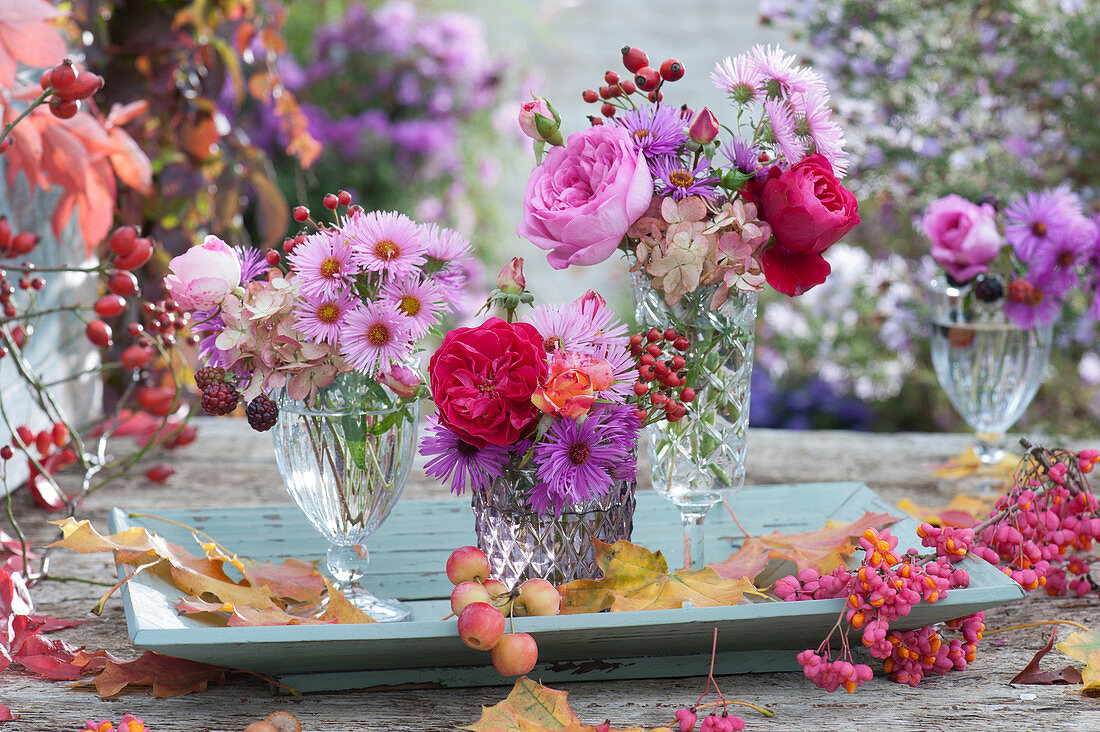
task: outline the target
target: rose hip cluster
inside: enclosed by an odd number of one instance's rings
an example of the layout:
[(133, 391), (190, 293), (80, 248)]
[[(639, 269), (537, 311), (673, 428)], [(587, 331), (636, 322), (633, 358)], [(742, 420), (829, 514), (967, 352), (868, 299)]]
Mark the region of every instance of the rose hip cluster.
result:
[[(623, 46), (622, 53), (624, 66), (631, 76), (624, 79), (616, 72), (608, 70), (604, 76), (604, 83), (598, 90), (588, 89), (581, 94), (584, 102), (593, 103), (602, 102), (600, 111), (603, 117), (612, 118), (618, 109), (625, 109), (629, 107), (622, 101), (637, 92), (646, 93), (648, 100), (655, 103), (663, 99), (661, 88), (665, 82), (673, 82), (683, 78), (685, 71), (684, 65), (676, 59), (667, 59), (657, 68), (651, 67), (647, 54), (637, 47)], [(593, 124), (602, 123), (600, 119), (589, 117)]]
[(79, 109), (79, 102), (90, 97), (98, 91), (104, 84), (103, 78), (96, 74), (86, 70), (82, 71), (75, 69), (71, 61), (67, 59), (57, 65), (45, 71), (40, 78), (40, 85), (44, 92), (48, 94), (46, 101), (52, 114), (58, 118), (65, 119), (73, 117)]
[(1100, 534), (1100, 503), (1092, 492), (1086, 476), (1100, 460), (1100, 450), (1086, 450), (1079, 452), (1031, 447), (1016, 470), (1012, 488), (998, 500), (990, 517), (974, 529), (979, 543), (973, 553), (996, 565), (1028, 591), (1043, 587), (1049, 595), (1073, 594), (1082, 597), (1094, 591), (1095, 587), (1090, 577), (1089, 551)]
[(561, 599), (558, 590), (546, 579), (528, 579), (511, 591), (498, 579), (491, 578), (488, 560), (484, 552), (473, 546), (464, 546), (454, 551), (446, 562), (446, 574), (454, 586), (451, 596), (451, 610), (458, 616), (457, 628), (460, 639), (471, 648), (490, 651), (492, 663), (498, 672), (506, 677), (529, 673), (537, 663), (538, 651), (534, 638), (528, 633), (505, 633), (505, 616), (546, 616), (559, 614)]
[(688, 338), (671, 327), (662, 332), (652, 327), (646, 334), (634, 334), (630, 341), (630, 354), (638, 360), (638, 378), (633, 387), (635, 398), (633, 402), (637, 407), (635, 414), (643, 425), (661, 419), (678, 423), (686, 414), (688, 405), (696, 399), (696, 390), (688, 384), (688, 354), (690, 347)]
[[(888, 530), (867, 529), (858, 541), (865, 554), (861, 566), (852, 573), (842, 567), (822, 576), (810, 568), (778, 581), (774, 593), (783, 601), (843, 598), (847, 600), (843, 616), (851, 630), (862, 630), (862, 642), (872, 656), (883, 660), (883, 669), (893, 681), (916, 686), (926, 674), (965, 669), (972, 659), (983, 629), (984, 614), (979, 613), (947, 624), (960, 630), (960, 637), (949, 639), (932, 627), (906, 632), (892, 632), (889, 625), (906, 616), (920, 602), (936, 603), (951, 589), (968, 587), (969, 575), (955, 564), (973, 548), (973, 532), (966, 529), (940, 529), (925, 523), (917, 529), (923, 545), (935, 549), (936, 556), (920, 556), (914, 548), (899, 556), (896, 550), (898, 539)], [(834, 660), (827, 649), (833, 633), (815, 650), (810, 648), (797, 656), (806, 676), (818, 686), (831, 692), (843, 687), (850, 693), (872, 677), (870, 666), (854, 663), (845, 632), (841, 632), (841, 654)]]

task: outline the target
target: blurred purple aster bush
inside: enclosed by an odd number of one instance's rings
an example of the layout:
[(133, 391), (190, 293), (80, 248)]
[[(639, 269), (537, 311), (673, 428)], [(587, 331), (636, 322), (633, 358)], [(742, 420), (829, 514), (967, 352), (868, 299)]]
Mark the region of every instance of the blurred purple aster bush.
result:
[[(834, 426), (838, 399), (856, 398), (871, 408), (873, 429), (961, 428), (936, 385), (927, 350), (925, 286), (935, 271), (923, 218), (929, 204), (954, 194), (996, 219), (996, 234), (984, 238), (990, 252), (934, 250), (939, 264), (960, 282), (983, 276), (986, 266), (1005, 273), (1005, 313), (1023, 325), (1060, 318), (1051, 363), (1061, 378), (1049, 380), (1030, 409), (1025, 429), (1041, 424), (1062, 433), (1091, 434), (1100, 412), (1100, 357), (1096, 341), (1100, 302), (1095, 294), (1100, 248), (1095, 237), (1100, 183), (1100, 132), (1092, 103), (1098, 92), (1095, 50), (1100, 31), (1100, 0), (1061, 0), (1042, 4), (999, 0), (979, 3), (922, 3), (915, 0), (767, 0), (759, 5), (763, 23), (782, 26), (805, 43), (809, 60), (829, 81), (839, 119), (848, 134), (849, 180), (860, 201), (862, 224), (848, 238), (863, 249), (835, 249), (828, 258), (835, 272), (850, 268), (862, 283), (822, 302), (814, 298), (762, 304), (757, 368), (767, 375), (769, 400), (754, 399), (754, 424)], [(1018, 279), (1037, 287), (1034, 292), (1016, 284), (1016, 300), (1042, 301), (1040, 307), (1008, 298), (1007, 285)], [(806, 386), (820, 382), (829, 399), (799, 399)], [(1011, 257), (1020, 266), (1008, 272)]]

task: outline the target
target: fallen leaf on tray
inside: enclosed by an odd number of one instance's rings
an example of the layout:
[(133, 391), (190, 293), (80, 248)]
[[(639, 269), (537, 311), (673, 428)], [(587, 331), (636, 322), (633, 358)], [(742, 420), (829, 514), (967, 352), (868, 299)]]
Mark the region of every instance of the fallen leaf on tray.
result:
[(981, 463), (972, 448), (968, 448), (965, 452), (942, 463), (933, 465), (933, 476), (947, 480), (960, 480), (980, 476), (988, 477), (1008, 484), (1012, 481), (1013, 473), (1021, 457), (1009, 453), (998, 463), (991, 465)]
[(562, 614), (593, 612), (682, 608), (685, 600), (697, 607), (725, 606), (741, 603), (746, 592), (755, 593), (756, 589), (750, 581), (725, 579), (709, 567), (695, 571), (681, 569), (669, 574), (667, 562), (660, 551), (654, 553), (643, 547), (621, 540), (612, 545), (596, 540), (596, 560), (603, 573), (601, 580), (578, 579), (559, 587), (562, 597)]
[(188, 660), (170, 657), (148, 651), (137, 659), (125, 662), (98, 654), (77, 654), (76, 663), (104, 662), (102, 668), (94, 678), (80, 682), (77, 686), (93, 685), (100, 697), (113, 697), (128, 687), (151, 686), (153, 697), (169, 698), (205, 690), (209, 684), (224, 684), (228, 669)]
[(10, 708), (0, 702), (0, 721), (12, 721), (18, 718), (11, 712)]
[(1059, 684), (1082, 684), (1082, 676), (1079, 670), (1071, 665), (1059, 671), (1039, 671), (1040, 660), (1053, 648), (1057, 635), (1057, 627), (1052, 630), (1048, 643), (1036, 653), (1031, 660), (1010, 682), (1018, 684), (1044, 685)]
[(1100, 633), (1093, 631), (1077, 631), (1056, 646), (1058, 650), (1076, 660), (1087, 664), (1081, 672), (1083, 691), (1095, 691), (1100, 690)]
[[(287, 559), (282, 564), (262, 563), (228, 553), (214, 541), (199, 543), (205, 555), (199, 557), (143, 528), (135, 527), (104, 537), (88, 522), (68, 518), (54, 523), (60, 527), (63, 539), (50, 545), (68, 548), (81, 553), (114, 552), (116, 564), (125, 564), (160, 577), (180, 590), (183, 597), (176, 609), (183, 614), (204, 613), (231, 626), (280, 625), (330, 623), (368, 623), (376, 621), (352, 605), (324, 576), (314, 564), (295, 559)], [(127, 579), (105, 594), (97, 607), (101, 608), (108, 598)], [(243, 576), (234, 580), (226, 571), (227, 567)]]
[(867, 512), (859, 520), (846, 524), (830, 521), (821, 530), (789, 534), (775, 533), (747, 538), (739, 550), (722, 562), (709, 564), (717, 574), (727, 579), (755, 578), (762, 573), (769, 564), (777, 560), (793, 562), (797, 567), (794, 572), (784, 570), (783, 574), (795, 574), (804, 569), (813, 569), (822, 575), (844, 565), (846, 560), (857, 548), (856, 539), (868, 528), (880, 529), (894, 523), (899, 519), (889, 514)]
[[(491, 707), (483, 707), (481, 717), (476, 723), (460, 728), (477, 732), (598, 732), (596, 727), (583, 724), (569, 706), (566, 700), (568, 693), (543, 686), (525, 677), (520, 677), (506, 699)], [(620, 728), (610, 727), (607, 732), (646, 732), (642, 727)], [(668, 728), (655, 728), (661, 731)]]
[(988, 497), (957, 495), (946, 506), (936, 507), (919, 506), (906, 497), (898, 503), (897, 507), (919, 519), (938, 527), (947, 526), (962, 528), (969, 528), (988, 517), (999, 495), (992, 495)]

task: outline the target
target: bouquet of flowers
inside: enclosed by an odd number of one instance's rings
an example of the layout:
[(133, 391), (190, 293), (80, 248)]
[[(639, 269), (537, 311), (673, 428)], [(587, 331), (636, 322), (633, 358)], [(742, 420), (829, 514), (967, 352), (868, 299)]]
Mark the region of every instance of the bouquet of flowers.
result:
[(270, 395), (284, 391), (287, 398), (313, 405), (323, 389), (333, 384), (339, 375), (353, 372), (365, 378), (366, 393), (356, 398), (372, 398), (384, 405), (396, 397), (408, 400), (418, 394), (421, 382), (413, 360), (420, 341), (460, 299), (466, 284), (464, 264), (472, 256), (469, 242), (452, 230), (418, 224), (395, 212), (367, 212), (351, 204), (350, 194), (326, 195), (325, 207), (337, 213), (334, 224), (316, 224), (303, 206), (294, 210), (296, 221), (313, 224), (313, 233), (297, 235), (284, 243), (290, 271), (283, 269), (279, 252), (235, 249), (213, 236), (172, 261), (165, 285), (181, 309), (194, 312), (195, 331), (204, 334), (199, 354), (208, 363), (195, 374), (205, 412), (217, 415), (230, 413), (243, 398), (250, 424), (259, 431), (272, 428), (279, 412)]
[[(491, 300), (503, 304), (509, 318), (492, 317), (480, 325), (450, 331), (430, 360), (430, 389), (439, 412), (428, 421), (428, 432), (419, 451), (430, 459), (425, 472), (449, 484), (454, 493), (484, 490), (507, 470), (530, 468), (534, 476), (524, 499), (531, 510), (540, 515), (559, 515), (567, 505), (603, 498), (620, 482), (634, 483), (636, 470), (635, 455), (638, 432), (644, 424), (662, 419), (681, 420), (695, 394), (685, 379), (687, 343), (669, 343), (668, 350), (675, 352), (661, 367), (672, 378), (658, 379), (651, 365), (649, 381), (638, 380), (639, 355), (655, 363), (653, 352), (642, 352), (642, 335), (627, 336), (627, 327), (593, 290), (571, 303), (535, 306), (524, 321), (513, 322), (516, 306), (532, 299), (525, 291), (521, 259), (515, 259), (502, 273)], [(653, 350), (662, 354), (662, 346), (653, 344)]]
[(640, 48), (624, 47), (622, 52), (629, 79), (609, 70), (600, 89), (583, 91), (585, 101), (601, 104), (601, 117), (590, 117), (591, 127), (562, 139), (559, 116), (545, 98), (525, 103), (520, 113), (521, 128), (534, 139), (538, 156), (548, 144), (553, 147), (529, 177), (519, 234), (546, 251), (553, 268), (600, 263), (621, 248), (670, 306), (703, 286), (714, 285), (709, 307), (721, 305), (732, 290), (761, 291), (766, 282), (787, 295), (797, 295), (824, 281), (830, 270), (822, 254), (859, 222), (856, 199), (839, 181), (847, 164), (841, 129), (830, 119), (829, 96), (821, 77), (778, 48), (756, 46), (751, 52), (719, 62), (710, 77), (728, 95), (734, 108), (734, 126), (725, 142), (719, 138), (723, 128), (712, 111), (664, 104), (663, 84), (683, 78), (685, 67), (673, 58), (654, 68)]
[(1100, 321), (1100, 290), (1096, 270), (1100, 257), (1100, 217), (1087, 218), (1080, 198), (1065, 186), (1054, 189), (1028, 193), (1007, 205), (1000, 216), (992, 202), (973, 203), (953, 193), (930, 203), (922, 219), (923, 230), (932, 244), (932, 257), (946, 272), (949, 284), (963, 290), (977, 308), (1003, 308), (1003, 316), (1023, 330), (1051, 324), (1060, 315), (1064, 301), (1071, 292), (1079, 288), (1091, 298), (1088, 315)]

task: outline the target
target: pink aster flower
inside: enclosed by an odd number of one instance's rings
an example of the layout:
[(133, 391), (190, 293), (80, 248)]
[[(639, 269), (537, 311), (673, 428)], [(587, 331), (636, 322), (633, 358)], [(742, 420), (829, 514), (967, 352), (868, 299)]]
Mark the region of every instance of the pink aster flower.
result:
[(399, 364), (411, 355), (413, 343), (409, 333), (408, 318), (399, 312), (391, 302), (371, 302), (362, 304), (347, 315), (345, 327), (341, 335), (341, 354), (354, 369), (362, 373), (373, 374), (388, 368), (393, 364)]
[(444, 262), (450, 262), (461, 261), (473, 256), (472, 248), (468, 240), (460, 233), (452, 229), (441, 227), (436, 224), (430, 224), (421, 226), (425, 241), (425, 253), (428, 257)]
[(396, 212), (371, 212), (354, 216), (345, 223), (345, 231), (354, 251), (354, 260), (366, 271), (378, 272), (385, 271), (391, 276), (409, 276), (426, 262), (426, 238), (420, 226), (404, 215)]
[(346, 324), (347, 316), (359, 301), (349, 293), (339, 293), (331, 297), (312, 296), (299, 300), (293, 312), (295, 317), (294, 324), (295, 328), (316, 343), (339, 344), (341, 332)]
[(1082, 217), (1080, 201), (1066, 187), (1039, 192), (1030, 192), (1008, 205), (1005, 210), (1005, 236), (1013, 246), (1016, 253), (1024, 262), (1029, 263), (1037, 251), (1066, 236), (1069, 225)]
[(321, 231), (306, 238), (305, 242), (296, 246), (289, 257), (290, 267), (296, 274), (302, 292), (305, 297), (316, 297), (331, 298), (346, 290), (352, 278), (358, 272), (358, 268), (352, 260), (353, 250), (345, 242), (343, 235), (337, 232)]
[(1030, 262), (1030, 270), (1037, 279), (1054, 283), (1055, 289), (1070, 289), (1079, 283), (1077, 268), (1085, 268), (1094, 252), (1097, 235), (1094, 223), (1082, 216), (1074, 221), (1069, 221), (1062, 236), (1048, 239), (1046, 243), (1033, 251)]
[(844, 134), (840, 127), (831, 117), (832, 110), (829, 105), (829, 96), (821, 89), (814, 88), (804, 93), (793, 95), (791, 102), (799, 121), (799, 125), (812, 142), (815, 151), (825, 156), (833, 165), (835, 174), (839, 177), (844, 176), (848, 163), (847, 154), (844, 150)]
[(415, 276), (389, 282), (382, 288), (382, 298), (394, 305), (399, 313), (406, 317), (412, 338), (417, 339), (424, 335), (437, 323), (444, 308), (443, 298), (439, 288), (432, 280), (419, 281)]
[(715, 86), (724, 91), (738, 104), (746, 104), (758, 100), (762, 93), (764, 78), (750, 57), (746, 53), (733, 58), (728, 56), (723, 60), (717, 63), (710, 76)]
[(776, 145), (783, 156), (788, 166), (792, 166), (800, 161), (806, 153), (806, 145), (797, 133), (795, 121), (790, 108), (787, 103), (781, 100), (769, 98), (765, 100), (763, 105)]
[(594, 324), (592, 318), (582, 312), (579, 303), (553, 303), (535, 306), (526, 319), (538, 332), (542, 338), (545, 351), (549, 354), (562, 350), (569, 351), (581, 351), (598, 337), (598, 329)]
[(779, 46), (769, 46), (756, 45), (750, 52), (751, 62), (762, 78), (768, 96), (784, 95), (807, 92), (813, 89), (824, 89), (825, 85), (821, 75), (809, 68), (796, 65), (796, 56), (787, 53)]
[(1062, 306), (1061, 293), (1053, 289), (1056, 285), (1050, 282), (1033, 281), (1029, 280), (1014, 281), (1009, 285), (1007, 301), (1004, 306), (1004, 311), (1007, 318), (1021, 329), (1031, 329), (1049, 324), (1057, 318)]

